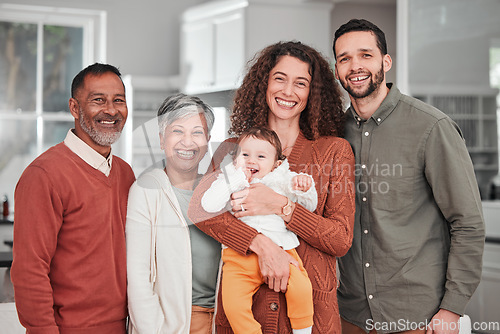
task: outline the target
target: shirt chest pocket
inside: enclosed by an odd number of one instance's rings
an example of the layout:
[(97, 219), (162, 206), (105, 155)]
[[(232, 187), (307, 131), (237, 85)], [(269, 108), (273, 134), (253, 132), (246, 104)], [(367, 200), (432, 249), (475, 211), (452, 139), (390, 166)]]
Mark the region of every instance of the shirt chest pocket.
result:
[[(392, 212), (396, 212), (404, 209), (412, 205), (414, 200), (415, 170), (413, 167), (405, 167), (401, 165), (395, 165), (388, 169), (375, 175), (371, 175), (364, 179), (364, 183), (362, 178), (358, 185), (358, 191), (363, 192), (363, 190), (369, 194), (372, 204), (372, 209)], [(361, 193), (362, 199), (364, 197)]]

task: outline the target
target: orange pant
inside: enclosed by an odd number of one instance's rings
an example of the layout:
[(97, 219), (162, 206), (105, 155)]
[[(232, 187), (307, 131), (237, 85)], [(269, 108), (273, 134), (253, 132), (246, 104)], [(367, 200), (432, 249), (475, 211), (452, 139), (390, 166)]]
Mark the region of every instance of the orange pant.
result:
[[(224, 310), (233, 331), (237, 334), (245, 334), (262, 333), (260, 324), (254, 318), (252, 312), (252, 296), (264, 282), (258, 263), (258, 258), (256, 254), (252, 254), (244, 256), (227, 247), (222, 253), (223, 266), (222, 281), (222, 299)], [(306, 271), (303, 266), (302, 262), (295, 249), (287, 250), (287, 252), (299, 262), (300, 269), (290, 264), (290, 275), (286, 294), (288, 315), (293, 329), (300, 329), (309, 327), (313, 325), (313, 312), (312, 287)]]

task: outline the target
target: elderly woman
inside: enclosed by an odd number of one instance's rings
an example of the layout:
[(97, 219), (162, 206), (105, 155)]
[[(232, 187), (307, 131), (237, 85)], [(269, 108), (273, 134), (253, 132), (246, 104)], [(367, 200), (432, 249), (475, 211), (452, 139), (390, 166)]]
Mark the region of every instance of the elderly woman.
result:
[[(240, 221), (238, 217), (274, 214), (282, 215), (288, 229), (298, 236), (300, 244), (296, 249), (312, 282), (314, 314), (312, 332), (318, 334), (341, 332), (340, 318), (337, 303), (336, 257), (345, 255), (352, 243), (355, 207), (354, 202), (354, 155), (348, 142), (340, 137), (343, 131), (343, 112), (340, 90), (328, 62), (314, 49), (299, 42), (280, 42), (267, 47), (256, 57), (235, 96), (231, 132), (237, 135), (254, 126), (267, 126), (277, 133), (291, 170), (298, 173), (303, 172), (313, 176), (318, 196), (318, 204), (314, 213), (260, 183), (252, 184), (249, 188), (232, 194), (231, 205), (235, 215), (225, 212), (214, 217), (203, 211), (199, 204), (204, 192), (218, 175), (216, 168), (235, 142), (235, 138), (230, 138), (220, 146), (214, 157), (214, 173), (207, 174), (196, 189), (190, 205), (189, 215), (199, 228), (233, 250), (241, 254), (256, 253), (262, 276), (267, 284), (260, 287), (253, 297), (253, 316), (260, 323), (250, 333), (292, 333), (284, 293), (287, 288), (290, 266), (298, 264), (293, 258), (264, 235)], [(216, 317), (217, 333), (233, 333), (222, 309), (218, 309)]]
[(200, 178), (197, 167), (207, 151), (209, 134), (214, 122), (214, 116), (210, 107), (195, 97), (179, 94), (167, 98), (158, 110), (158, 119), (161, 147), (165, 154), (165, 169), (156, 168), (148, 171), (140, 176), (130, 189), (126, 226), (128, 289), (128, 303), (131, 322), (130, 327), (132, 333), (150, 334), (155, 333), (211, 333), (221, 247), (219, 243), (199, 230), (187, 217), (187, 210), (195, 186)]

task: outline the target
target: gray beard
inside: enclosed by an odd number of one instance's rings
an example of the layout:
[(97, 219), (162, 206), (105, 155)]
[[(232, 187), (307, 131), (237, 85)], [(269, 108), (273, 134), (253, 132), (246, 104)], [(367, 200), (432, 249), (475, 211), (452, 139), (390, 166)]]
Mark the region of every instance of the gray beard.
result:
[[(107, 133), (99, 132), (94, 128), (87, 124), (86, 120), (88, 120), (84, 114), (81, 108), (79, 111), (80, 116), (79, 118), (79, 122), (82, 128), (90, 137), (95, 143), (101, 146), (110, 146), (118, 140), (121, 134), (121, 131)], [(89, 123), (90, 125), (90, 120)]]

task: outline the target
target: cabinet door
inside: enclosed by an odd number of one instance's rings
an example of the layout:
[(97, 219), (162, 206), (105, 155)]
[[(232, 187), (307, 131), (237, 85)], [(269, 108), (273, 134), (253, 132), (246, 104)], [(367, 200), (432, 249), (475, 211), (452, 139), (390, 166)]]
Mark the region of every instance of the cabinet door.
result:
[(479, 285), (467, 306), (465, 312), (470, 316), (473, 326), (472, 331), (486, 334), (498, 334), (500, 330), (498, 311), (500, 307), (500, 261), (498, 255), (500, 252), (500, 245), (495, 242), (486, 242), (485, 245), (483, 259), (483, 267), (481, 281)]
[(211, 20), (202, 20), (204, 21), (192, 22), (182, 25), (181, 50), (181, 74), (185, 81), (185, 91), (189, 94), (195, 92), (204, 91), (213, 86), (215, 82), (214, 67), (214, 28)]
[(245, 58), (244, 53), (244, 20), (243, 9), (238, 10), (224, 15), (214, 19), (215, 41), (215, 82), (217, 87), (221, 89), (233, 89), (239, 86), (241, 79), (241, 75), (243, 71)]

